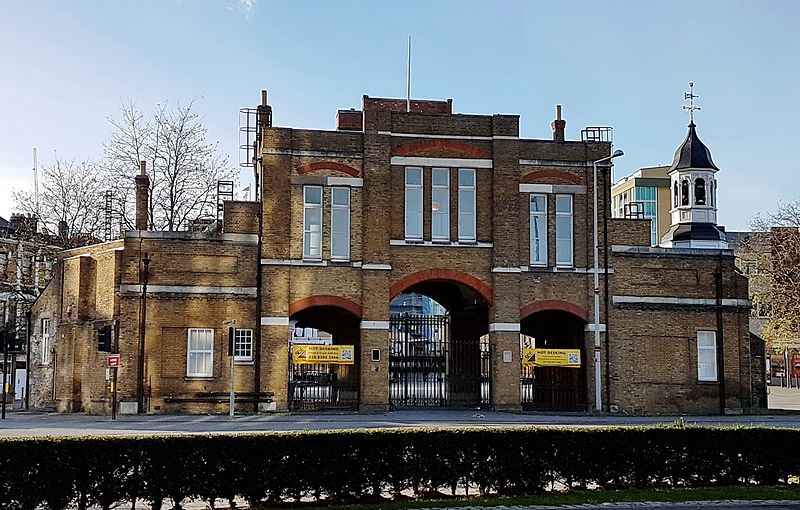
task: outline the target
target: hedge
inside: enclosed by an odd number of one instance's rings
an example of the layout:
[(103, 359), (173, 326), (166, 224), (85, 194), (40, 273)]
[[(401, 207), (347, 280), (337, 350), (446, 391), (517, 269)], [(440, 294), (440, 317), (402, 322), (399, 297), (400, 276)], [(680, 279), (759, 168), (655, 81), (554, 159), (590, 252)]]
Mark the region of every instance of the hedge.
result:
[(469, 490), (472, 494), (529, 495), (553, 489), (588, 488), (602, 489), (729, 486), (758, 484), (771, 485), (788, 484), (800, 475), (800, 430), (756, 428), (649, 427), (635, 428), (552, 429), (548, 428), (500, 429), (392, 430), (214, 435), (123, 437), (11, 438), (0, 440), (0, 508), (14, 510), (85, 508), (95, 505), (107, 510), (123, 502), (146, 502), (157, 510), (167, 503), (181, 509), (181, 503), (193, 498), (208, 501), (242, 499), (255, 506), (283, 505), (306, 498), (335, 502), (371, 501), (403, 494), (425, 495)]

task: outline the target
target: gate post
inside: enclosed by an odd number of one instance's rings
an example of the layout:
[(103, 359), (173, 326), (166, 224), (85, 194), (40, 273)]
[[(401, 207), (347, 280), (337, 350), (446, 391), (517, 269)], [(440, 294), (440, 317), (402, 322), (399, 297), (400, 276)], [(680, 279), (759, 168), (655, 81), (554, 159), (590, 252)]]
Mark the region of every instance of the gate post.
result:
[[(389, 275), (387, 270), (363, 270), (362, 291), (362, 316), (360, 336), (360, 399), (359, 410), (369, 412), (380, 412), (388, 410), (389, 403)], [(377, 360), (373, 356), (373, 351), (377, 351)]]

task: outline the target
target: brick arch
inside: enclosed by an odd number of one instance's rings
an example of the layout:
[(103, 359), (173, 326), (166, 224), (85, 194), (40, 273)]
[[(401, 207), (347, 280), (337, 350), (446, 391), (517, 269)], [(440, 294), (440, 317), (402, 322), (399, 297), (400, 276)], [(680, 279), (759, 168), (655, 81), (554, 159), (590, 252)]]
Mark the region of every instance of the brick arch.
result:
[(579, 306), (569, 302), (560, 300), (537, 300), (530, 304), (525, 306), (520, 309), (520, 320), (523, 320), (527, 317), (537, 312), (554, 310), (566, 312), (576, 316), (586, 322), (588, 321), (588, 314), (587, 310)]
[(572, 173), (560, 170), (538, 170), (526, 174), (522, 177), (520, 182), (525, 183), (561, 184), (583, 184), (584, 182), (583, 178)]
[(356, 176), (359, 174), (359, 170), (349, 165), (331, 161), (319, 161), (317, 162), (313, 162), (302, 165), (297, 168), (297, 173), (301, 175), (321, 170), (331, 170), (345, 173), (351, 176)]
[(289, 315), (290, 317), (304, 310), (312, 307), (323, 306), (335, 307), (346, 310), (361, 319), (362, 315), (362, 307), (358, 304), (345, 298), (329, 295), (317, 295), (298, 300), (292, 303), (289, 307)]
[(413, 142), (401, 145), (394, 149), (393, 154), (400, 156), (428, 156), (478, 158), (489, 158), (487, 152), (471, 144), (459, 141), (442, 139), (436, 139)]
[(417, 272), (407, 276), (395, 283), (391, 285), (389, 296), (390, 300), (416, 284), (428, 281), (445, 280), (460, 283), (472, 289), (480, 295), (491, 305), (493, 297), (491, 288), (475, 277), (465, 273), (449, 269), (430, 269)]

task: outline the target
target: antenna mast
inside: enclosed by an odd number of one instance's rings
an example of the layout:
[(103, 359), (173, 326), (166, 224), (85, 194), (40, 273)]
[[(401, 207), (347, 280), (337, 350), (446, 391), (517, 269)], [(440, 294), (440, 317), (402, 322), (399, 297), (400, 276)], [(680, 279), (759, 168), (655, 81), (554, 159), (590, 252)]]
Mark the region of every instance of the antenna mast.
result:
[(410, 112), (410, 97), (411, 75), (411, 61), (412, 41), (412, 37), (410, 34), (408, 37), (408, 48), (407, 55), (408, 53), (407, 72), (407, 112)]
[(33, 163), (34, 185), (34, 210), (37, 220), (39, 216), (39, 203), (38, 180), (37, 155), (37, 150), (34, 146), (33, 151)]

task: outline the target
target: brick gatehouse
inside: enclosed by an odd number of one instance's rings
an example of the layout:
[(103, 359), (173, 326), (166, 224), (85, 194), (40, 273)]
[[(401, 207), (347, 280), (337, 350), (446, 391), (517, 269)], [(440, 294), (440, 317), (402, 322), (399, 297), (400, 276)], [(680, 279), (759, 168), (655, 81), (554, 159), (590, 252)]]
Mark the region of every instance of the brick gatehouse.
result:
[[(235, 320), (235, 383), (240, 411), (336, 408), (380, 411), (399, 406), (431, 405), (523, 409), (595, 411), (599, 399), (603, 411), (661, 413), (750, 412), (752, 367), (749, 353), (747, 280), (735, 272), (732, 249), (650, 246), (650, 220), (610, 218), (610, 143), (588, 131), (581, 141), (567, 141), (559, 109), (551, 140), (520, 139), (518, 115), (454, 115), (451, 102), (363, 98), (362, 110), (339, 110), (336, 131), (274, 127), (265, 92), (257, 110), (258, 130), (254, 157), (258, 202), (226, 202), (220, 230), (213, 232), (166, 232), (130, 231), (119, 241), (63, 252), (57, 275), (35, 307), (32, 333), (35, 404), (65, 411), (109, 412), (110, 394), (105, 350), (121, 353), (118, 386), (121, 412), (186, 412), (225, 411), (230, 383), (227, 330)], [(309, 344), (344, 346), (346, 364), (295, 365), (291, 356), (297, 328), (326, 332)], [(594, 345), (593, 162), (605, 159), (599, 170), (599, 346)], [(390, 316), (391, 301), (410, 292), (430, 297), (447, 310), (442, 317)], [(571, 349), (580, 368), (522, 366), (522, 348)], [(41, 364), (41, 320), (55, 326), (53, 362)], [(144, 167), (137, 183), (140, 201), (147, 202)], [(97, 347), (108, 331), (109, 345)]]

